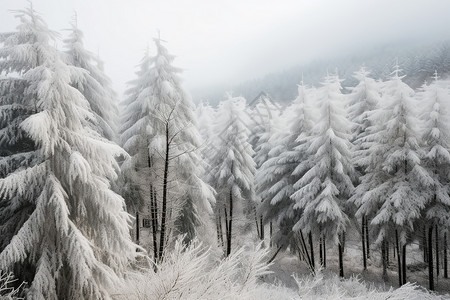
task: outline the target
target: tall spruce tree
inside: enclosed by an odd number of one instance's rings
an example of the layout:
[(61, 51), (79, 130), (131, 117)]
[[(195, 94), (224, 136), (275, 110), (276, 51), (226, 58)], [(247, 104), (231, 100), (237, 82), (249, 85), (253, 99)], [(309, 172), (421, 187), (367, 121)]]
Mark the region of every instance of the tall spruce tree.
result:
[(174, 58), (162, 44), (162, 40), (156, 37), (155, 42), (157, 52), (156, 56), (144, 58), (137, 78), (128, 92), (129, 98), (124, 102), (126, 106), (123, 118), (121, 139), (125, 149), (130, 152), (131, 157), (123, 163), (123, 171), (128, 172), (138, 172), (134, 178), (140, 180), (136, 184), (141, 186), (141, 193), (151, 210), (153, 233), (153, 247), (155, 259), (162, 260), (164, 252), (170, 240), (173, 235), (186, 235), (186, 241), (192, 240), (199, 226), (207, 227), (209, 216), (212, 212), (211, 204), (215, 201), (212, 188), (201, 179), (203, 166), (198, 151), (201, 141), (197, 128), (192, 100), (183, 89), (178, 74), (180, 70), (172, 65)]
[[(116, 145), (107, 141), (91, 129), (91, 123), (95, 118), (86, 99), (70, 83), (82, 81), (84, 70), (68, 66), (62, 61), (60, 53), (50, 45), (53, 34), (32, 8), (16, 12), (21, 21), (17, 31), (8, 35), (4, 41), (2, 71), (15, 71), (26, 86), (21, 96), (23, 100), (17, 104), (34, 108), (33, 112), (17, 125), (23, 131), (36, 147), (34, 158), (0, 180), (0, 196), (2, 200), (0, 220), (9, 222), (8, 213), (17, 211), (22, 214), (15, 225), (18, 229), (0, 253), (0, 269), (14, 272), (17, 278), (29, 281), (30, 287), (27, 291), (27, 299), (101, 299), (110, 297), (108, 290), (116, 283), (136, 257), (136, 245), (132, 243), (128, 232), (129, 216), (124, 210), (124, 200), (110, 189), (110, 182), (116, 179), (118, 167), (114, 157), (126, 154)], [(25, 216), (23, 207), (28, 207)]]
[(242, 231), (253, 215), (254, 201), (254, 182), (255, 164), (252, 157), (255, 154), (248, 140), (250, 133), (244, 122), (245, 118), (244, 110), (246, 106), (245, 99), (241, 97), (233, 98), (230, 95), (227, 100), (220, 103), (218, 110), (215, 126), (215, 130), (217, 138), (213, 146), (215, 153), (212, 160), (210, 175), (210, 182), (217, 192), (217, 202), (215, 208), (215, 215), (224, 217), (219, 219), (223, 221), (225, 226), (220, 226), (226, 229), (226, 253), (227, 257), (231, 253), (232, 245), (232, 238), (236, 231)]
[(291, 197), (295, 202), (294, 209), (302, 210), (301, 217), (294, 226), (294, 231), (303, 230), (310, 232), (314, 232), (326, 240), (332, 240), (338, 245), (339, 253), (340, 276), (343, 276), (343, 240), (349, 220), (348, 213), (349, 209), (348, 201), (354, 188), (352, 180), (355, 175), (351, 155), (350, 132), (351, 124), (346, 118), (344, 98), (341, 89), (340, 81), (337, 75), (329, 75), (325, 78), (324, 85), (319, 91), (318, 98), (320, 102), (319, 121), (313, 128), (311, 136), (305, 137), (306, 153), (306, 160), (297, 167), (294, 174), (302, 174), (301, 178), (293, 185), (295, 191)]
[[(367, 216), (373, 218), (370, 223), (377, 236), (375, 243), (385, 249), (387, 243), (395, 243), (397, 248), (399, 285), (406, 283), (406, 247), (408, 234), (414, 230), (414, 223), (420, 216), (425, 204), (424, 196), (420, 192), (422, 184), (430, 182), (430, 177), (420, 164), (421, 153), (419, 142), (420, 137), (418, 129), (419, 120), (415, 109), (416, 105), (413, 90), (403, 82), (400, 68), (396, 64), (389, 81), (385, 82), (382, 94), (382, 107), (369, 118), (374, 125), (368, 128), (369, 134), (365, 139), (366, 145), (361, 154), (361, 164), (366, 165), (365, 173), (351, 200), (359, 207), (356, 213), (357, 217)], [(386, 258), (384, 257), (384, 267), (386, 271)]]
[[(422, 112), (423, 126), (424, 155), (422, 164), (428, 171), (432, 179), (431, 185), (422, 184), (426, 200), (424, 220), (428, 230), (428, 248), (429, 253), (428, 257), (429, 273), (429, 289), (434, 290), (433, 253), (432, 249), (433, 229), (441, 228), (444, 235), (444, 242), (450, 225), (450, 148), (450, 119), (449, 115), (450, 91), (445, 84), (449, 82), (439, 80), (436, 72), (432, 83), (428, 85), (424, 85), (418, 96), (421, 103), (424, 108)], [(440, 237), (437, 231), (435, 236)], [(437, 262), (436, 268), (440, 267)], [(440, 249), (436, 249), (437, 254)]]

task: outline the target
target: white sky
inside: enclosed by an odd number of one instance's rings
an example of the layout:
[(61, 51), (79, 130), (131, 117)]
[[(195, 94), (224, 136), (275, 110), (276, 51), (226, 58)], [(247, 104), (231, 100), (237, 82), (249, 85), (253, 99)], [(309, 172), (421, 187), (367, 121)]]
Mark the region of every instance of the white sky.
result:
[[(450, 27), (447, 22), (450, 15), (450, 0), (280, 0), (276, 1), (260, 0), (69, 0), (34, 0), (33, 6), (44, 18), (51, 29), (64, 33), (62, 29), (68, 28), (74, 11), (78, 13), (78, 25), (85, 35), (85, 47), (99, 54), (104, 61), (107, 74), (112, 78), (115, 89), (121, 94), (125, 88), (126, 82), (134, 78), (134, 72), (148, 44), (154, 54), (152, 39), (159, 28), (162, 38), (168, 41), (166, 45), (171, 53), (177, 55), (175, 65), (184, 69), (183, 77), (187, 89), (199, 89), (214, 85), (229, 86), (244, 80), (256, 77), (313, 59), (368, 48), (397, 39), (418, 39), (437, 40), (450, 38)], [(8, 10), (22, 8), (28, 5), (25, 0), (0, 0), (0, 31), (13, 30), (18, 23)]]

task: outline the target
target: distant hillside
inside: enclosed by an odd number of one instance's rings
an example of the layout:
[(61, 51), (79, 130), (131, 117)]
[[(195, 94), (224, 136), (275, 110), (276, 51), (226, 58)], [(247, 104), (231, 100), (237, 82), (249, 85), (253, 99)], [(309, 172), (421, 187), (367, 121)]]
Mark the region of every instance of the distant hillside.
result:
[[(405, 75), (404, 81), (413, 88), (420, 87), (437, 69), (439, 76), (444, 77), (450, 75), (450, 42), (446, 41), (423, 46), (411, 45), (383, 46), (372, 50), (343, 57), (337, 57), (332, 59), (316, 61), (303, 65), (298, 65), (280, 72), (268, 74), (261, 78), (247, 81), (240, 84), (232, 89), (234, 95), (243, 95), (249, 102), (263, 91), (267, 93), (271, 98), (282, 103), (288, 103), (296, 97), (298, 83), (303, 79), (306, 84), (319, 85), (327, 71), (333, 72), (337, 69), (340, 77), (344, 79), (343, 86), (348, 87), (356, 85), (356, 81), (351, 75), (364, 64), (371, 72), (373, 78), (384, 79), (392, 72), (392, 67), (397, 60)], [(219, 88), (194, 95), (195, 100), (207, 100), (213, 105), (222, 100), (226, 91)]]

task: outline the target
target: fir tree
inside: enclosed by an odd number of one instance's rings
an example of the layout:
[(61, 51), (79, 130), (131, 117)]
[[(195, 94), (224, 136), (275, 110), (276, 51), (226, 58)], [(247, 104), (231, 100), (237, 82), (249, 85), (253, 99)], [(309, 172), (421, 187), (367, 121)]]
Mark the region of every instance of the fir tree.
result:
[(246, 105), (245, 99), (241, 97), (233, 98), (231, 96), (219, 105), (215, 127), (217, 139), (214, 145), (215, 152), (212, 162), (212, 170), (209, 172), (211, 185), (214, 187), (217, 193), (217, 202), (215, 208), (216, 216), (222, 215), (225, 226), (221, 227), (226, 229), (226, 253), (227, 257), (231, 253), (232, 237), (236, 229), (236, 221), (240, 220), (240, 226), (246, 226), (254, 206), (254, 194), (253, 179), (255, 171), (255, 164), (252, 158), (254, 153), (248, 141), (249, 131), (243, 121), (245, 117), (244, 110)]
[(27, 271), (31, 274), (26, 298), (47, 299), (101, 299), (110, 297), (108, 290), (116, 283), (136, 257), (136, 245), (132, 243), (128, 232), (129, 216), (124, 210), (124, 200), (110, 189), (110, 182), (116, 179), (117, 164), (115, 156), (125, 154), (121, 148), (105, 140), (89, 128), (94, 116), (86, 99), (69, 84), (83, 79), (84, 72), (78, 68), (68, 66), (62, 61), (60, 53), (49, 45), (52, 35), (44, 22), (32, 8), (16, 12), (21, 21), (18, 31), (8, 36), (4, 50), (8, 55), (5, 63), (16, 64), (16, 69), (27, 84), (23, 96), (33, 104), (35, 111), (18, 125), (36, 146), (37, 157), (33, 164), (24, 166), (0, 180), (0, 196), (2, 200), (2, 222), (4, 212), (27, 206), (31, 207), (19, 229), (0, 254), (0, 269), (17, 272), (17, 266), (21, 266), (16, 276), (23, 279)]
[(348, 215), (348, 200), (354, 188), (352, 181), (354, 174), (354, 169), (351, 157), (351, 145), (349, 141), (351, 124), (346, 118), (346, 113), (343, 107), (344, 103), (339, 77), (335, 76), (326, 76), (323, 88), (319, 89), (320, 111), (320, 121), (313, 127), (311, 136), (305, 138), (306, 152), (306, 160), (297, 167), (293, 174), (303, 175), (293, 186), (295, 190), (291, 197), (295, 202), (294, 209), (301, 210), (301, 217), (294, 226), (294, 231), (303, 230), (319, 234), (324, 240), (331, 239), (339, 246), (340, 276), (343, 276), (342, 251), (343, 237), (349, 220)]
[(431, 181), (426, 171), (420, 165), (420, 151), (418, 126), (419, 122), (415, 108), (416, 104), (413, 98), (414, 93), (412, 89), (403, 82), (398, 65), (396, 65), (389, 81), (385, 83), (382, 95), (383, 99), (383, 106), (369, 118), (374, 126), (368, 128), (369, 134), (366, 138), (365, 148), (361, 150), (361, 164), (366, 166), (366, 174), (361, 178), (361, 182), (352, 198), (353, 202), (359, 207), (356, 214), (359, 217), (364, 216), (373, 217), (371, 223), (377, 235), (376, 244), (383, 247), (395, 237), (398, 254), (401, 250), (404, 255), (398, 255), (399, 275), (399, 282), (401, 286), (405, 281), (406, 267), (402, 266), (401, 257), (405, 263), (405, 252), (408, 233), (414, 230), (413, 224), (420, 216), (425, 203), (424, 198), (421, 194), (419, 185)]
[(133, 83), (133, 87), (127, 92), (129, 96), (125, 103), (126, 107), (123, 119), (122, 132), (122, 142), (126, 150), (130, 152), (131, 158), (124, 163), (123, 171), (137, 170), (137, 177), (145, 181), (140, 184), (150, 187), (142, 190), (147, 197), (147, 202), (154, 211), (152, 219), (159, 233), (159, 241), (153, 240), (155, 258), (161, 259), (173, 232), (178, 235), (186, 235), (186, 240), (190, 242), (196, 233), (197, 228), (201, 225), (205, 228), (212, 210), (211, 205), (215, 200), (212, 188), (201, 179), (203, 166), (198, 151), (201, 139), (197, 129), (192, 101), (188, 95), (181, 86), (181, 81), (178, 75), (180, 70), (172, 65), (174, 58), (162, 44), (162, 39), (156, 38), (155, 42), (157, 53), (155, 57), (147, 57), (143, 60), (138, 77)]

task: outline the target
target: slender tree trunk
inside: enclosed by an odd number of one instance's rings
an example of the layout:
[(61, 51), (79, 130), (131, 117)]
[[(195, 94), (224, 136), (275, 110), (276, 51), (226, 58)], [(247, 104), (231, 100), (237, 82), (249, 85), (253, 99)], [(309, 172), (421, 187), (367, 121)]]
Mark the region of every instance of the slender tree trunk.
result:
[(387, 279), (387, 265), (385, 257), (386, 256), (385, 249), (385, 245), (386, 241), (383, 239), (381, 247), (382, 266), (383, 268), (383, 275), (382, 275), (384, 280), (386, 281)]
[[(157, 261), (158, 257), (157, 234), (158, 220), (157, 221), (158, 215), (157, 208), (156, 193), (153, 188), (152, 184), (150, 184), (150, 213), (152, 229), (153, 249), (154, 260)], [(148, 162), (148, 166), (150, 170), (152, 167), (152, 159), (149, 154), (147, 158)]]
[(139, 221), (140, 223), (139, 216), (139, 212), (136, 212), (136, 244), (139, 244), (140, 236), (140, 230), (139, 225), (140, 225)]
[(306, 257), (308, 265), (313, 275), (314, 273), (315, 275), (315, 268), (313, 264), (313, 262), (310, 255), (309, 254), (307, 247), (302, 231), (300, 229), (301, 244), (303, 248), (304, 253)]
[(366, 230), (365, 232), (366, 236), (365, 241), (366, 239), (366, 251), (367, 259), (370, 259), (370, 248), (369, 237), (368, 222), (368, 218), (366, 215), (365, 220), (365, 230)]
[(271, 247), (273, 246), (272, 242), (273, 230), (273, 225), (272, 221), (270, 221), (269, 226), (269, 236), (270, 240), (269, 245)]
[(231, 246), (232, 232), (232, 228), (233, 210), (233, 203), (232, 192), (230, 189), (229, 207), (229, 213), (228, 228), (227, 247), (227, 255), (225, 256), (229, 256), (231, 252)]
[(161, 262), (163, 260), (163, 256), (165, 245), (165, 235), (166, 225), (167, 203), (167, 195), (168, 189), (167, 182), (168, 184), (169, 152), (169, 127), (166, 122), (165, 134), (166, 134), (165, 157), (164, 165), (163, 182), (162, 208), (161, 225), (160, 240), (158, 257)]
[(402, 246), (402, 274), (403, 284), (406, 284), (407, 280), (406, 275), (407, 268), (406, 261), (406, 244)]
[(324, 237), (322, 243), (323, 241), (323, 268), (326, 268), (326, 241)]
[(444, 278), (448, 278), (448, 266), (447, 249), (447, 232), (445, 232), (444, 235), (443, 255), (444, 269)]
[(273, 256), (272, 256), (268, 262), (269, 265), (276, 257), (281, 250), (282, 249), (282, 245), (280, 246), (279, 246), (277, 250)]
[(261, 240), (264, 240), (265, 236), (264, 229), (263, 217), (261, 214), (260, 219), (260, 228)]
[(309, 236), (308, 234), (309, 240), (310, 251), (311, 259), (311, 264), (314, 270), (315, 270), (315, 266), (314, 251), (313, 245), (312, 232), (309, 232)]
[(402, 286), (403, 281), (402, 278), (402, 264), (400, 252), (400, 248), (398, 235), (398, 231), (396, 229), (395, 233), (396, 239), (397, 259), (398, 267), (398, 272), (399, 286)]
[(261, 239), (260, 226), (258, 223), (258, 215), (257, 217), (256, 207), (253, 207), (254, 212), (254, 216), (256, 228), (257, 235), (259, 239)]
[(341, 240), (345, 238), (340, 236), (339, 239), (338, 252), (339, 250), (339, 276), (343, 278), (344, 276), (343, 258), (343, 250), (344, 250), (341, 244)]
[[(434, 277), (433, 262), (433, 258), (432, 251), (429, 251), (428, 256), (428, 270), (429, 284), (429, 288), (430, 290), (434, 290)], [(428, 230), (428, 248), (431, 249), (432, 249), (432, 236), (433, 226), (430, 226)]]
[(363, 264), (363, 270), (367, 270), (367, 266), (366, 251), (365, 233), (365, 218), (363, 215), (362, 220), (362, 236), (361, 234), (362, 240), (362, 246)]
[(320, 266), (323, 266), (323, 254), (322, 250), (323, 252), (322, 245), (322, 236), (320, 236), (319, 241), (319, 260)]
[(427, 233), (426, 226), (424, 226), (423, 229), (423, 250), (424, 262), (428, 262), (428, 254), (427, 247), (428, 249), (427, 237)]
[(436, 223), (435, 230), (435, 240), (436, 258), (436, 278), (438, 277), (440, 272), (439, 257), (439, 237), (438, 226)]
[(155, 261), (157, 260), (158, 256), (157, 235), (157, 228), (158, 224), (157, 219), (158, 215), (157, 214), (157, 209), (156, 196), (153, 190), (153, 186), (150, 186), (150, 203), (151, 217), (153, 245), (153, 252)]

